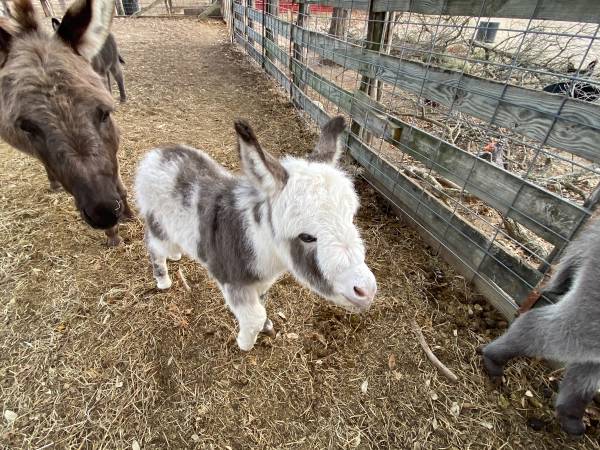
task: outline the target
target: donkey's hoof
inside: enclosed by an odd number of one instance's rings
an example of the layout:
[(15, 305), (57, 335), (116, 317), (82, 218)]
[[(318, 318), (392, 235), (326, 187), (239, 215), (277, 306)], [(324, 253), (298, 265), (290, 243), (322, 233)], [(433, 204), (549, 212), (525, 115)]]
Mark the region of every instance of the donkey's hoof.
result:
[(107, 237), (107, 246), (110, 247), (115, 247), (119, 246), (122, 242), (122, 238), (117, 234), (117, 235)]
[(125, 96), (121, 96), (119, 100), (121, 101), (119, 102), (123, 104), (127, 102), (127, 97)]
[(165, 290), (170, 288), (172, 284), (172, 279), (171, 281), (170, 277), (167, 276), (159, 279), (156, 279), (156, 284), (157, 288), (161, 290)]
[(236, 340), (237, 344), (241, 351), (247, 352), (252, 350), (254, 346), (256, 340), (244, 339), (238, 336)]
[(182, 254), (180, 253), (176, 253), (176, 254), (169, 256), (168, 259), (172, 261), (177, 261), (181, 260), (182, 256)]
[(570, 416), (564, 416), (558, 415), (558, 417), (561, 427), (571, 438), (578, 439), (584, 436), (585, 432), (585, 426), (581, 418)]
[(121, 216), (121, 221), (123, 222), (127, 222), (132, 221), (135, 217), (135, 215), (132, 210), (128, 207), (123, 211), (123, 212)]
[(502, 386), (503, 372), (503, 366), (494, 361), (494, 360), (485, 354), (484, 349), (482, 349), (481, 352), (477, 351), (482, 355), (484, 369), (488, 376), (492, 384), (496, 387)]
[(274, 339), (276, 336), (276, 332), (273, 325), (272, 321), (270, 319), (266, 319), (262, 331), (263, 334), (265, 334)]
[(60, 192), (62, 189), (62, 185), (57, 181), (51, 181), (49, 185), (49, 190), (52, 192)]

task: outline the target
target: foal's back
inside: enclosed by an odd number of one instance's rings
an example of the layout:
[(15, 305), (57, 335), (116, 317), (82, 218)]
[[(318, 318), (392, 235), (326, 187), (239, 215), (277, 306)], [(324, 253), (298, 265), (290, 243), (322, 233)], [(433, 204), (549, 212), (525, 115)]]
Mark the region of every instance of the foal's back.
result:
[(177, 236), (178, 244), (189, 256), (196, 257), (197, 249), (203, 217), (210, 213), (209, 209), (219, 202), (215, 201), (231, 191), (235, 180), (233, 176), (203, 152), (181, 145), (153, 149), (140, 163), (135, 184), (137, 201), (143, 216), (153, 222), (167, 236)]

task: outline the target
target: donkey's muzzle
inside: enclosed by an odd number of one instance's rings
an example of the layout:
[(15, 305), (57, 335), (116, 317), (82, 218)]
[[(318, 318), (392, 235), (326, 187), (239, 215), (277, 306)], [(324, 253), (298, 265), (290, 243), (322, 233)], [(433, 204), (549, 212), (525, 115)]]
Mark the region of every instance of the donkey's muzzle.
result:
[(94, 228), (101, 229), (107, 229), (111, 228), (117, 224), (121, 215), (123, 208), (123, 204), (121, 200), (115, 200), (107, 202), (101, 202), (88, 207), (82, 208), (82, 216), (87, 223)]

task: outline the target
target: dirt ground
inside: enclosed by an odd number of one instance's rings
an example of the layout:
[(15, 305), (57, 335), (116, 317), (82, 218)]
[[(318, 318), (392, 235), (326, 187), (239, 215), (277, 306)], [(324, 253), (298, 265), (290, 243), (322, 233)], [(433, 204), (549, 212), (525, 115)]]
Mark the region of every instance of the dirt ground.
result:
[[(1, 448), (55, 448), (158, 449), (177, 448), (346, 448), (461, 449), (600, 448), (597, 409), (590, 408), (588, 433), (581, 442), (566, 440), (553, 419), (552, 403), (560, 375), (531, 360), (511, 363), (503, 391), (492, 390), (484, 377), (474, 348), (498, 335), (506, 325), (462, 279), (426, 248), (415, 232), (393, 216), (365, 182), (356, 180), (363, 201), (358, 220), (368, 247), (368, 261), (379, 282), (379, 294), (373, 309), (360, 316), (350, 315), (324, 302), (287, 276), (272, 288), (267, 309), (279, 333), (276, 339), (261, 337), (253, 352), (242, 354), (235, 345), (235, 324), (217, 288), (202, 268), (186, 259), (169, 265), (175, 284), (169, 292), (156, 291), (142, 241), (143, 224), (139, 221), (122, 225), (123, 246), (109, 250), (102, 234), (84, 226), (65, 193), (49, 193), (41, 165), (2, 144), (0, 148), (0, 285), (1, 298), (0, 355)], [(232, 170), (238, 167), (232, 122), (238, 116), (249, 118), (265, 147), (278, 154), (306, 154), (316, 140), (314, 131), (268, 78), (228, 43), (224, 25), (190, 20), (115, 20), (114, 29), (126, 63), (125, 72), (130, 102), (120, 107), (115, 117), (122, 131), (120, 156), (125, 182), (131, 186), (135, 165), (145, 151), (160, 143), (183, 142), (203, 149)], [(428, 362), (409, 323), (415, 317), (433, 351), (461, 378), (454, 386)], [(179, 267), (193, 289), (186, 291), (176, 274)]]

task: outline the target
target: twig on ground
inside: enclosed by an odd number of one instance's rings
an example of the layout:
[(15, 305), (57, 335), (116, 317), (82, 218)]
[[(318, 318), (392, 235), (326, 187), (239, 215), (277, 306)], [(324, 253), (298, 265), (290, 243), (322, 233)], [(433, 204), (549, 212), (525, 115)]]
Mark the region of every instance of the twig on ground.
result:
[(185, 290), (187, 291), (191, 291), (191, 287), (189, 286), (181, 268), (180, 266), (177, 273), (182, 283)]
[(458, 382), (458, 377), (449, 369), (435, 356), (426, 342), (423, 334), (414, 317), (411, 321), (411, 324), (413, 329), (417, 335), (418, 340), (421, 346), (426, 354), (428, 358), (437, 369), (441, 373), (452, 382)]

